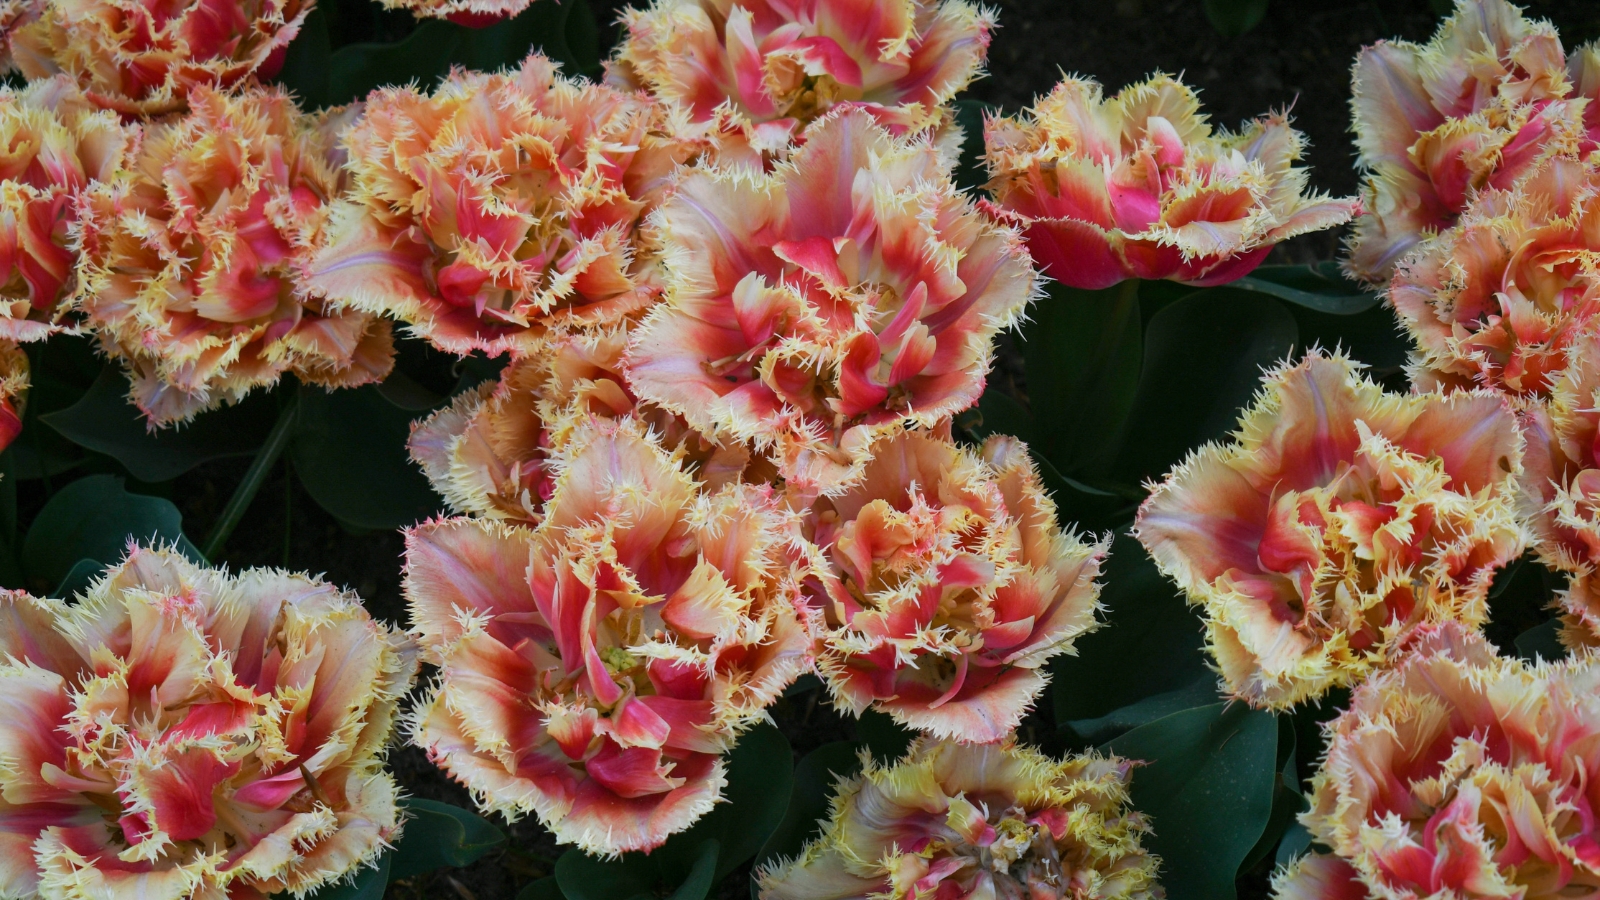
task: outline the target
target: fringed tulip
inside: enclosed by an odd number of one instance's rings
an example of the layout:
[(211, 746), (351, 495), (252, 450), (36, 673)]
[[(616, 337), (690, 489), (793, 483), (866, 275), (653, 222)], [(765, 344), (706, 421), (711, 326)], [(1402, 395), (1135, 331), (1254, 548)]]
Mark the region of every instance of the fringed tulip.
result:
[(557, 77), (555, 64), (535, 53), (517, 71), (492, 75), (457, 70), (430, 96), (408, 88), (383, 88), (370, 95), (363, 118), (346, 136), (355, 197), (336, 208), (327, 243), (308, 268), (310, 289), (355, 308), (402, 319), (417, 333), (448, 352), (530, 353), (552, 326), (597, 326), (617, 321), (648, 307), (660, 294), (656, 252), (642, 222), (670, 184), (676, 165), (694, 153), (695, 144), (673, 138), (669, 110), (636, 94)]
[(805, 491), (831, 493), (858, 476), (874, 440), (910, 425), (928, 427), (973, 404), (982, 391), (996, 333), (1017, 320), (1035, 288), (1036, 277), (1017, 234), (988, 222), (957, 189), (928, 138), (897, 139), (861, 110), (846, 110), (818, 120), (792, 158), (767, 175), (702, 168), (687, 174), (655, 216), (665, 247), (670, 294), (633, 336), (625, 368), (636, 391), (717, 441), (752, 442), (772, 457), (785, 477)]
[(820, 838), (808, 845), (799, 857), (759, 872), (759, 900), (912, 900), (935, 897), (947, 900), (1074, 898), (1078, 900), (1157, 900), (1165, 896), (1156, 879), (1157, 860), (1140, 845), (1150, 827), (1140, 814), (1127, 808), (1131, 763), (1113, 757), (1071, 756), (1060, 762), (1012, 742), (976, 746), (939, 742), (923, 737), (914, 742), (901, 762), (882, 768), (866, 756), (863, 773), (840, 781)]
[(1334, 199), (1306, 191), (1307, 170), (1293, 166), (1300, 159), (1305, 139), (1290, 126), (1286, 115), (1276, 114), (1248, 123), (1239, 134), (1213, 133), (1193, 91), (1169, 76), (1157, 75), (1106, 100), (1096, 82), (1068, 78), (1035, 103), (1027, 117), (988, 119), (984, 134), (992, 200), (984, 205), (993, 215), (1022, 227), (1031, 253), (1047, 275), (1071, 287), (1100, 290), (1129, 278), (1169, 279), (1201, 287), (1229, 282), (1250, 273), (1276, 243), (1296, 235), (1343, 225), (1358, 209), (1354, 199)]
[[(1571, 74), (1556, 30), (1546, 22), (1528, 20), (1509, 0), (1457, 0), (1455, 10), (1427, 45), (1385, 40), (1362, 50), (1353, 69), (1353, 114), (1359, 165), (1367, 172), (1362, 194), (1364, 213), (1356, 222), (1346, 268), (1355, 276), (1374, 281), (1388, 280), (1398, 262), (1422, 241), (1455, 225), (1476, 192), (1485, 188), (1509, 189), (1542, 162), (1558, 154), (1575, 158), (1593, 148), (1600, 133), (1600, 110), (1591, 108), (1600, 97), (1600, 79), (1586, 69), (1586, 52), (1574, 54)], [(1580, 98), (1574, 82), (1590, 100)]]
[(1360, 375), (1357, 364), (1313, 351), (1302, 363), (1273, 370), (1231, 442), (1203, 445), (1156, 487), (1139, 512), (1135, 532), (1157, 563), (1203, 609), (1211, 649), (1228, 690), (1255, 706), (1282, 708), (1358, 680), (1392, 659), (1419, 625), (1453, 619), (1474, 626), (1485, 620), (1488, 590), (1498, 568), (1522, 555), (1528, 536), (1516, 513), (1516, 477), (1522, 470), (1523, 442), (1514, 413), (1500, 395), (1485, 391), (1416, 395), (1389, 394)]
[(1588, 896), (1600, 891), (1600, 784), (1593, 775), (1600, 767), (1600, 661), (1589, 655), (1567, 663), (1532, 666), (1500, 655), (1479, 636), (1449, 622), (1424, 633), (1394, 669), (1377, 673), (1354, 691), (1349, 708), (1326, 727), (1327, 754), (1312, 783), (1311, 808), (1300, 816), (1313, 838), (1345, 863), (1313, 856), (1278, 878), (1278, 900), (1382, 900), (1522, 898), (1540, 900)]
[(1052, 656), (1071, 651), (1075, 638), (1094, 628), (1099, 586), (1096, 581), (1107, 546), (1086, 543), (1057, 526), (1055, 505), (1044, 492), (1024, 446), (1013, 438), (990, 438), (980, 456), (940, 436), (906, 432), (876, 445), (859, 483), (839, 495), (818, 500), (808, 515), (808, 535), (826, 559), (812, 603), (823, 608), (827, 627), (818, 666), (838, 704), (856, 715), (871, 707), (886, 712), (901, 723), (945, 739), (989, 743), (1011, 734), (1047, 682), (1042, 665)]
[(236, 577), (192, 564), (175, 551), (133, 547), (124, 563), (108, 571), (73, 604), (10, 591), (0, 595), (0, 864), (0, 896), (61, 898), (260, 898), (286, 891), (300, 896), (369, 864), (399, 832), (398, 787), (382, 764), (397, 708), (416, 671), (416, 652), (408, 639), (368, 616), (358, 598), (306, 576), (265, 569), (246, 570)]
[(561, 841), (604, 856), (654, 848), (698, 819), (719, 799), (725, 779), (720, 755), (811, 662), (811, 635), (796, 611), (790, 569), (797, 525), (770, 488), (731, 484), (714, 493), (702, 491), (675, 459), (633, 423), (600, 421), (574, 436), (554, 466), (554, 490), (538, 529), (483, 519), (442, 519), (413, 528), (407, 537), (405, 588), (420, 641), (440, 671), (438, 683), (416, 713), (414, 739), (486, 808), (514, 817), (532, 812)]
[(129, 177), (88, 192), (84, 246), (86, 282), (80, 305), (108, 353), (121, 359), (131, 375), (132, 397), (154, 427), (185, 421), (202, 411), (236, 401), (256, 387), (273, 384), (286, 372), (329, 389), (380, 381), (392, 367), (393, 349), (388, 322), (362, 312), (338, 311), (299, 284), (295, 274), (324, 228), (329, 201), (341, 192), (341, 158), (334, 134), (355, 112), (347, 107), (312, 116), (301, 114), (282, 91), (257, 88), (236, 96), (196, 88), (188, 115), (148, 128)]
[(292, 42), (315, 3), (310, 0), (48, 0), (25, 12), (18, 23), (4, 31), (14, 63), (30, 80), (65, 74), (77, 82), (95, 105), (131, 117), (149, 118), (184, 110), (196, 86), (227, 90), (245, 84), (253, 76), (268, 80), (277, 74)]
[(841, 106), (861, 107), (898, 134), (939, 124), (943, 107), (981, 73), (995, 22), (993, 13), (963, 0), (807, 0), (801, 3), (750, 0), (657, 0), (649, 9), (627, 9), (622, 18), (628, 33), (611, 67), (613, 82), (642, 85), (655, 95), (686, 108), (695, 122), (713, 124), (739, 133), (754, 149), (781, 156), (808, 123)]

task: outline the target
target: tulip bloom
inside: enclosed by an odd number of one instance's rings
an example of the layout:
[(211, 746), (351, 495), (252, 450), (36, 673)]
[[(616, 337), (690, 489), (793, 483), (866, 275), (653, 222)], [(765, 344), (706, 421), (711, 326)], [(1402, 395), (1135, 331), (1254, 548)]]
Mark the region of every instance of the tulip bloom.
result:
[(653, 309), (633, 338), (625, 367), (634, 389), (713, 439), (753, 443), (771, 455), (785, 477), (807, 491), (832, 491), (859, 475), (875, 439), (909, 425), (928, 427), (977, 402), (991, 361), (993, 336), (1016, 321), (1037, 285), (1027, 254), (1014, 232), (989, 223), (954, 186), (938, 152), (926, 138), (896, 139), (863, 111), (847, 110), (818, 121), (790, 160), (766, 175), (704, 169), (689, 172), (653, 219), (662, 232), (669, 272), (669, 301)]
[(392, 367), (393, 351), (389, 323), (361, 312), (335, 311), (297, 282), (296, 269), (317, 241), (327, 214), (327, 202), (342, 191), (341, 164), (334, 136), (354, 110), (335, 109), (316, 116), (302, 115), (282, 91), (258, 88), (236, 96), (196, 88), (188, 115), (148, 128), (128, 178), (98, 186), (87, 195), (84, 251), (87, 274), (81, 306), (107, 352), (129, 368), (133, 399), (155, 427), (186, 420), (202, 411), (239, 400), (253, 388), (274, 384), (285, 371), (329, 389), (380, 381)]
[(1387, 281), (1398, 261), (1424, 240), (1455, 225), (1476, 192), (1485, 188), (1510, 189), (1543, 161), (1559, 154), (1575, 158), (1593, 148), (1600, 133), (1600, 110), (1593, 109), (1600, 90), (1591, 51), (1578, 51), (1569, 64), (1554, 28), (1544, 21), (1530, 21), (1508, 0), (1457, 0), (1456, 8), (1427, 45), (1385, 40), (1362, 50), (1353, 69), (1353, 109), (1359, 165), (1367, 171), (1362, 197), (1365, 214), (1357, 219), (1347, 267), (1353, 275), (1373, 281)]
[[(1301, 863), (1297, 878), (1280, 878), (1279, 900), (1341, 900), (1345, 898), (1550, 898), (1584, 896), (1600, 889), (1600, 832), (1595, 811), (1600, 804), (1600, 786), (1592, 775), (1600, 765), (1600, 666), (1591, 656), (1537, 668), (1500, 655), (1479, 636), (1452, 622), (1426, 631), (1394, 669), (1377, 673), (1354, 691), (1349, 708), (1326, 727), (1327, 754), (1312, 784), (1312, 807), (1300, 817), (1315, 839), (1347, 863)], [(1304, 881), (1319, 876), (1326, 889), (1313, 893)]]
[(420, 641), (440, 672), (438, 683), (416, 714), (414, 739), (434, 761), (472, 791), (481, 806), (514, 818), (532, 812), (559, 840), (605, 856), (653, 848), (693, 823), (719, 799), (725, 779), (720, 755), (811, 662), (811, 636), (791, 602), (796, 591), (787, 581), (796, 522), (770, 488), (730, 484), (713, 493), (701, 491), (674, 459), (634, 424), (600, 420), (572, 438), (557, 464), (554, 490), (538, 529), (490, 520), (461, 518), (432, 521), (408, 531), (405, 588)]
[(124, 563), (109, 570), (74, 604), (13, 591), (0, 594), (0, 746), (0, 893), (7, 897), (260, 898), (281, 892), (304, 894), (368, 865), (399, 832), (396, 784), (382, 763), (397, 708), (415, 673), (415, 651), (403, 635), (370, 618), (357, 598), (323, 582), (276, 570), (250, 569), (235, 577), (190, 563), (175, 551), (132, 547)]
[(1049, 658), (1071, 650), (1075, 638), (1094, 628), (1099, 586), (1096, 581), (1107, 545), (1089, 544), (1058, 528), (1055, 506), (1042, 489), (1025, 447), (1013, 438), (992, 437), (978, 456), (945, 438), (910, 431), (876, 445), (860, 481), (839, 495), (818, 500), (807, 516), (807, 531), (825, 559), (813, 604), (823, 608), (828, 625), (818, 666), (838, 705), (857, 715), (870, 707), (884, 711), (903, 724), (943, 738), (987, 744), (1010, 735), (1047, 682), (1042, 666)]
[(1100, 290), (1129, 278), (1168, 279), (1199, 286), (1218, 285), (1249, 274), (1276, 243), (1299, 234), (1336, 227), (1356, 213), (1356, 201), (1306, 193), (1306, 170), (1295, 167), (1305, 141), (1281, 113), (1250, 122), (1239, 134), (1213, 133), (1193, 91), (1169, 76), (1158, 75), (1105, 100), (1097, 82), (1071, 78), (1062, 81), (1023, 118), (989, 118), (984, 134), (992, 200), (984, 205), (991, 213), (1024, 229), (1030, 251), (1047, 275), (1071, 287)]
[(308, 268), (309, 288), (352, 307), (401, 319), (446, 352), (528, 353), (553, 326), (598, 326), (618, 321), (650, 305), (660, 293), (656, 253), (642, 222), (671, 182), (675, 166), (692, 154), (692, 144), (671, 138), (668, 111), (641, 96), (557, 76), (554, 64), (536, 52), (515, 72), (491, 75), (457, 70), (430, 96), (408, 88), (381, 88), (368, 98), (364, 117), (346, 136), (355, 199), (337, 207), (327, 243)]
[(1528, 538), (1515, 510), (1517, 474), (1522, 471), (1523, 441), (1514, 414), (1501, 396), (1485, 391), (1416, 395), (1386, 394), (1345, 358), (1312, 352), (1302, 363), (1270, 372), (1255, 403), (1241, 419), (1236, 440), (1204, 445), (1173, 471), (1140, 508), (1135, 532), (1157, 563), (1204, 611), (1209, 640), (1227, 688), (1253, 705), (1278, 709), (1355, 682), (1393, 657), (1419, 625), (1451, 619), (1475, 626), (1486, 618), (1486, 595), (1497, 569), (1521, 555)]
[(193, 87), (228, 89), (241, 86), (253, 75), (266, 80), (277, 75), (288, 48), (314, 5), (310, 0), (72, 0), (46, 3), (24, 13), (6, 34), (13, 63), (31, 81), (63, 73), (77, 82), (95, 105), (132, 117), (150, 118), (185, 109)]
[(760, 900), (872, 899), (1082, 898), (1086, 900), (1158, 900), (1165, 895), (1155, 880), (1158, 862), (1139, 843), (1150, 827), (1141, 815), (1127, 808), (1131, 763), (1114, 757), (1070, 756), (1060, 762), (1012, 742), (977, 746), (940, 742), (924, 737), (914, 742), (900, 763), (882, 768), (865, 756), (863, 773), (840, 782), (820, 839), (809, 844), (799, 857), (758, 873)]
[(1337, 856), (1318, 853), (1307, 853), (1274, 873), (1271, 884), (1273, 900), (1369, 900), (1370, 895), (1355, 869), (1345, 860)]

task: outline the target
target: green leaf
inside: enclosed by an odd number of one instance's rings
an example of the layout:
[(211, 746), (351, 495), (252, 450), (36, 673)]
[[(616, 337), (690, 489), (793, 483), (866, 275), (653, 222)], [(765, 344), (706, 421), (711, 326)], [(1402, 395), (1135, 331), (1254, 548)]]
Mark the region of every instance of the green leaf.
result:
[(24, 541), (23, 555), (28, 583), (48, 589), (56, 588), (81, 560), (92, 560), (104, 567), (120, 562), (130, 541), (176, 543), (181, 551), (197, 561), (202, 558), (184, 534), (180, 512), (169, 500), (127, 492), (122, 478), (103, 474), (84, 477), (59, 490), (38, 514)]
[(1230, 283), (1228, 287), (1265, 293), (1301, 307), (1332, 315), (1355, 315), (1377, 307), (1383, 297), (1368, 286), (1345, 277), (1335, 261), (1325, 261), (1314, 265), (1282, 265), (1260, 266), (1249, 275)]
[(312, 110), (325, 106), (329, 90), (330, 59), (332, 54), (326, 14), (322, 8), (314, 8), (307, 16), (298, 35), (291, 43), (285, 56), (283, 66), (275, 81), (292, 92), (298, 99), (302, 108)]
[(1516, 656), (1529, 662), (1541, 659), (1548, 661), (1558, 661), (1566, 658), (1568, 652), (1558, 639), (1562, 621), (1558, 618), (1552, 618), (1542, 624), (1523, 632), (1515, 638)]
[(1280, 866), (1287, 865), (1308, 851), (1312, 842), (1312, 835), (1306, 827), (1297, 820), (1290, 823), (1278, 845), (1275, 855), (1275, 863)]
[(648, 856), (636, 853), (626, 854), (618, 860), (606, 861), (593, 858), (576, 849), (566, 851), (557, 861), (554, 874), (565, 900), (654, 900), (657, 880), (656, 867)]
[(1369, 375), (1378, 378), (1400, 375), (1407, 360), (1412, 344), (1390, 309), (1380, 305), (1357, 314), (1347, 315), (1326, 314), (1301, 306), (1291, 306), (1290, 311), (1294, 316), (1299, 332), (1299, 344), (1303, 347), (1320, 346), (1326, 349), (1340, 349), (1352, 358), (1370, 367)]
[(1101, 744), (1140, 726), (1177, 712), (1214, 702), (1218, 695), (1216, 679), (1211, 673), (1205, 672), (1183, 687), (1151, 695), (1096, 718), (1067, 720), (1064, 724), (1084, 744)]
[(391, 879), (405, 878), (442, 868), (466, 866), (505, 843), (506, 835), (486, 820), (463, 808), (426, 799), (410, 798), (402, 804), (408, 816), (399, 841), (395, 846), (395, 859), (391, 868)]
[(97, 357), (91, 344), (85, 337), (74, 335), (57, 335), (46, 341), (28, 343), (25, 348), (30, 361), (30, 387), (27, 395), (23, 432), (7, 451), (12, 456), (15, 476), (20, 480), (51, 479), (82, 464), (85, 457), (82, 449), (53, 429), (41, 424), (42, 416), (74, 405), (94, 383), (105, 363)]
[(353, 880), (333, 882), (308, 895), (305, 900), (383, 900), (389, 880), (390, 868), (394, 852), (389, 850), (378, 857), (376, 866), (361, 868), (354, 876)]
[[(1144, 340), (1144, 360), (1136, 396), (1113, 471), (1119, 481), (1134, 484), (1160, 477), (1196, 446), (1229, 433), (1259, 385), (1263, 370), (1289, 357), (1299, 333), (1294, 319), (1277, 300), (1265, 295), (1229, 288), (1199, 290), (1161, 310), (1149, 321)], [(1035, 405), (1035, 421), (1048, 414)]]
[(755, 876), (763, 866), (780, 858), (791, 858), (798, 855), (807, 843), (820, 835), (822, 822), (828, 816), (830, 801), (839, 778), (856, 775), (861, 770), (860, 742), (841, 741), (823, 745), (806, 756), (794, 769), (792, 791), (787, 809), (782, 820), (763, 845), (755, 858), (751, 881), (752, 900), (760, 900)]
[(1149, 816), (1153, 830), (1145, 846), (1162, 858), (1162, 881), (1170, 896), (1230, 900), (1236, 896), (1234, 884), (1240, 866), (1264, 832), (1272, 813), (1279, 728), (1273, 716), (1240, 703), (1218, 703), (1170, 715), (1138, 728), (1107, 744), (1106, 751), (1148, 763), (1135, 769), (1130, 791), (1134, 808)]
[(719, 868), (719, 841), (715, 839), (708, 839), (699, 844), (693, 864), (682, 882), (666, 900), (704, 900), (716, 879)]
[(410, 461), (406, 446), (414, 413), (391, 404), (373, 385), (330, 392), (306, 384), (300, 388), (297, 428), (291, 449), (294, 470), (314, 500), (332, 515), (356, 527), (385, 530), (409, 525), (432, 514), (440, 504), (418, 467)]
[(96, 577), (104, 571), (105, 565), (96, 559), (79, 559), (71, 568), (56, 587), (51, 595), (64, 599), (72, 599), (86, 592)]
[(898, 724), (888, 715), (878, 711), (869, 709), (862, 714), (856, 725), (857, 738), (871, 752), (872, 756), (882, 763), (894, 762), (903, 756), (916, 736), (914, 732)]
[(724, 790), (725, 800), (688, 830), (672, 837), (651, 855), (666, 886), (676, 885), (691, 877), (695, 866), (700, 864), (703, 843), (714, 839), (720, 846), (715, 875), (717, 881), (755, 855), (785, 815), (793, 783), (793, 752), (781, 732), (771, 724), (763, 724), (746, 733), (726, 756), (728, 785)]
[(185, 426), (150, 432), (143, 414), (127, 400), (129, 386), (125, 375), (115, 366), (104, 367), (90, 389), (71, 406), (40, 416), (46, 424), (79, 446), (117, 459), (138, 481), (165, 482), (203, 463), (217, 459), (252, 455), (264, 439), (276, 417), (276, 407), (270, 394), (258, 393), (238, 405), (205, 413)]
[(1256, 844), (1241, 865), (1241, 870), (1248, 870), (1263, 858), (1274, 851), (1296, 817), (1305, 807), (1306, 803), (1298, 788), (1299, 782), (1295, 725), (1291, 716), (1278, 716), (1278, 765), (1274, 777), (1272, 810), (1267, 824)]
[(522, 888), (516, 895), (515, 900), (567, 900), (560, 888), (557, 877), (552, 875), (532, 882)]
[(1248, 32), (1257, 26), (1264, 17), (1268, 7), (1268, 0), (1203, 0), (1203, 8), (1209, 22), (1217, 32), (1225, 37), (1238, 37)]

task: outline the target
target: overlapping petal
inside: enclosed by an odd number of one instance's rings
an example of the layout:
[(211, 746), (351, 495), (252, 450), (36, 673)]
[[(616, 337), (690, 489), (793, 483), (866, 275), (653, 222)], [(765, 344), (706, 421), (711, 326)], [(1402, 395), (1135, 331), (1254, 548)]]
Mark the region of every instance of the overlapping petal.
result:
[(1515, 510), (1525, 444), (1512, 411), (1500, 395), (1485, 391), (1413, 395), (1389, 394), (1361, 376), (1357, 366), (1340, 356), (1311, 352), (1302, 363), (1272, 371), (1232, 441), (1199, 448), (1156, 489), (1140, 509), (1135, 532), (1163, 571), (1203, 607), (1211, 648), (1229, 690), (1256, 706), (1283, 707), (1357, 681), (1392, 658), (1421, 624), (1450, 620), (1477, 626), (1486, 617), (1486, 595), (1497, 569), (1521, 555), (1529, 537)]
[(240, 897), (313, 890), (370, 862), (398, 832), (397, 788), (381, 760), (398, 704), (415, 674), (416, 655), (409, 640), (370, 618), (356, 598), (308, 577), (271, 570), (248, 570), (237, 576), (195, 566), (175, 551), (133, 547), (123, 564), (106, 572), (74, 605), (13, 592), (1, 596), (0, 739), (0, 887), (8, 896), (87, 897)]
[(1033, 257), (1050, 277), (1075, 288), (1102, 289), (1128, 278), (1169, 279), (1201, 286), (1225, 283), (1250, 273), (1276, 243), (1296, 235), (1342, 225), (1356, 212), (1357, 202), (1306, 192), (1307, 171), (1293, 164), (1300, 159), (1305, 140), (1280, 113), (1248, 123), (1240, 133), (1213, 132), (1193, 91), (1171, 76), (1157, 75), (1106, 100), (1098, 83), (1073, 77), (1062, 81), (1024, 116), (989, 118), (984, 132), (992, 213), (1023, 228)]

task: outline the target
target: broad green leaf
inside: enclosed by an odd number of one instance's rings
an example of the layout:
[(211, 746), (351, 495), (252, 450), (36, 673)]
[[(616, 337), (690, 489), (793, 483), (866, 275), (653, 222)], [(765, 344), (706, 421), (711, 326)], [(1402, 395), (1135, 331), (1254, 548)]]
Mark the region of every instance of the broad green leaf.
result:
[(1566, 658), (1568, 651), (1560, 642), (1559, 637), (1561, 622), (1559, 618), (1553, 618), (1522, 633), (1515, 638), (1516, 656), (1530, 662), (1540, 659), (1547, 661), (1558, 661)]
[(1278, 764), (1274, 777), (1272, 810), (1268, 822), (1255, 846), (1241, 864), (1241, 870), (1248, 870), (1268, 854), (1273, 853), (1295, 818), (1305, 807), (1305, 800), (1299, 791), (1298, 756), (1294, 723), (1289, 715), (1277, 717), (1278, 735)]
[(895, 761), (903, 756), (916, 736), (914, 732), (900, 725), (885, 713), (869, 709), (863, 713), (856, 723), (856, 735), (859, 740), (881, 764)]
[(362, 868), (355, 873), (353, 879), (335, 881), (306, 896), (306, 900), (383, 900), (389, 881), (390, 867), (395, 852), (389, 851), (379, 856), (376, 865)]
[(407, 816), (400, 839), (395, 846), (395, 858), (391, 868), (391, 879), (405, 878), (442, 868), (467, 866), (506, 842), (506, 835), (489, 822), (464, 808), (425, 799), (411, 798), (402, 804)]
[(291, 449), (293, 468), (310, 495), (331, 515), (356, 527), (387, 530), (411, 524), (437, 511), (440, 503), (418, 467), (410, 461), (406, 447), (411, 421), (419, 415), (397, 407), (381, 395), (376, 386), (329, 392), (315, 386), (300, 387), (297, 429)]
[(201, 556), (184, 535), (180, 511), (167, 499), (129, 493), (120, 477), (103, 474), (84, 477), (59, 490), (37, 515), (25, 539), (23, 551), (24, 569), (30, 586), (55, 589), (81, 560), (92, 560), (104, 567), (120, 562), (130, 541), (142, 543), (176, 543), (181, 551), (197, 561)]
[(1275, 855), (1275, 863), (1280, 866), (1287, 865), (1308, 851), (1312, 842), (1312, 835), (1300, 821), (1296, 820), (1290, 823), (1278, 845)]
[(1236, 896), (1234, 882), (1241, 865), (1263, 834), (1272, 813), (1278, 737), (1274, 716), (1239, 703), (1218, 703), (1170, 715), (1138, 728), (1107, 744), (1107, 752), (1148, 763), (1135, 769), (1131, 786), (1132, 806), (1150, 818), (1153, 831), (1145, 845), (1162, 859), (1162, 881), (1170, 897), (1230, 900)]
[(671, 887), (689, 878), (701, 858), (703, 842), (716, 839), (720, 849), (715, 872), (717, 882), (754, 855), (785, 816), (793, 781), (793, 758), (790, 746), (780, 731), (771, 724), (763, 724), (742, 735), (732, 751), (725, 755), (728, 783), (724, 790), (725, 800), (688, 830), (669, 839), (666, 844), (651, 854), (664, 885)]
[(64, 599), (72, 599), (86, 592), (94, 580), (104, 571), (105, 565), (97, 560), (85, 558), (77, 561), (59, 583), (51, 595)]
[(1268, 7), (1268, 0), (1203, 0), (1203, 8), (1208, 20), (1216, 31), (1225, 37), (1238, 37), (1250, 31), (1257, 26), (1265, 15)]
[(703, 841), (697, 849), (694, 861), (685, 878), (666, 900), (704, 900), (718, 876), (719, 867), (719, 841), (713, 838)]
[(792, 858), (798, 855), (807, 843), (821, 834), (822, 820), (826, 819), (835, 786), (839, 779), (857, 774), (861, 768), (860, 751), (862, 743), (844, 741), (826, 744), (809, 753), (794, 769), (793, 787), (787, 810), (781, 822), (768, 838), (755, 858), (751, 881), (752, 900), (760, 900), (756, 876), (763, 866), (780, 858)]
[(303, 109), (313, 110), (326, 106), (329, 89), (329, 64), (332, 53), (326, 14), (322, 8), (315, 8), (307, 15), (299, 33), (288, 48), (282, 68), (275, 82), (293, 92)]
[(1341, 350), (1353, 359), (1370, 367), (1369, 376), (1378, 379), (1389, 378), (1401, 374), (1411, 348), (1411, 342), (1398, 323), (1392, 311), (1385, 306), (1376, 306), (1358, 314), (1340, 315), (1323, 313), (1301, 306), (1290, 306), (1290, 311), (1297, 323), (1300, 347), (1319, 346), (1328, 350)]
[(515, 900), (567, 900), (560, 888), (557, 877), (553, 875), (532, 882), (522, 888), (516, 895)]
[(49, 480), (82, 464), (86, 456), (81, 448), (42, 422), (42, 417), (77, 403), (94, 383), (106, 363), (98, 357), (88, 339), (77, 335), (57, 335), (47, 341), (31, 342), (24, 347), (30, 361), (30, 386), (23, 411), (24, 430), (7, 451), (13, 459), (13, 472), (19, 480), (44, 479)]
[(40, 416), (54, 430), (80, 446), (115, 458), (137, 479), (147, 482), (167, 481), (203, 463), (217, 459), (252, 455), (264, 439), (276, 418), (276, 405), (271, 395), (261, 391), (237, 405), (204, 413), (186, 425), (151, 432), (142, 413), (127, 400), (128, 381), (118, 367), (106, 366), (86, 393), (74, 405)]
[(1101, 744), (1135, 728), (1176, 712), (1215, 702), (1219, 696), (1215, 675), (1205, 671), (1184, 687), (1151, 695), (1096, 718), (1070, 720), (1063, 723), (1083, 744)]
[(658, 877), (655, 865), (649, 857), (638, 853), (627, 854), (619, 859), (607, 861), (588, 856), (578, 849), (567, 850), (557, 861), (554, 874), (565, 900), (655, 900)]
[(1361, 313), (1378, 306), (1383, 296), (1366, 285), (1346, 278), (1340, 270), (1337, 262), (1326, 261), (1313, 265), (1282, 265), (1260, 266), (1249, 275), (1230, 283), (1229, 287), (1266, 293), (1293, 304), (1325, 314), (1352, 315)]

